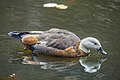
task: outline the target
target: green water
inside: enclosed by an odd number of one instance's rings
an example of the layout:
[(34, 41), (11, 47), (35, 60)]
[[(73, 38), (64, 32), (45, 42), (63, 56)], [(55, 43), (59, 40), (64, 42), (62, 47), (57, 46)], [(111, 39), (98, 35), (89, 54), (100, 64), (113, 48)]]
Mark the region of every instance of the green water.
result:
[[(120, 78), (119, 73), (120, 75), (120, 59), (119, 61), (120, 55), (120, 40), (119, 36), (120, 32), (120, 0), (18, 0), (0, 0), (0, 76), (7, 76), (10, 74), (15, 73), (19, 76), (21, 80), (119, 80)], [(44, 62), (45, 64), (34, 65), (28, 64), (22, 64), (22, 60), (20, 56), (20, 58), (14, 58), (17, 54), (17, 52), (23, 49), (23, 45), (19, 42), (7, 36), (7, 33), (11, 31), (15, 31), (46, 30), (54, 27), (59, 28), (66, 29), (73, 32), (81, 38), (81, 39), (86, 37), (91, 36), (98, 38), (102, 44), (104, 48), (108, 54), (107, 60), (103, 62), (99, 70), (93, 73), (90, 73), (85, 71), (83, 66), (79, 63), (79, 59), (69, 59), (50, 57), (44, 56), (40, 56), (39, 59), (40, 62)], [(91, 55), (90, 57), (84, 59), (89, 63), (91, 62), (96, 64), (96, 62), (98, 63), (104, 55), (100, 55), (97, 51), (92, 50)], [(64, 4), (68, 6), (68, 9), (64, 10), (59, 10), (55, 8), (44, 8), (43, 5), (44, 4), (49, 2), (54, 2), (60, 4)]]

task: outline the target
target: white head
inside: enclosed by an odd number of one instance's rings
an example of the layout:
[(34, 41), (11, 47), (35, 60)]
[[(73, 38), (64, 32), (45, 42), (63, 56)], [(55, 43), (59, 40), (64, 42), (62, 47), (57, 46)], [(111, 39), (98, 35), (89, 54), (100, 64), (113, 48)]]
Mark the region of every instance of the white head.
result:
[(106, 54), (107, 54), (102, 48), (102, 47), (99, 41), (95, 38), (91, 37), (86, 37), (88, 38), (85, 38), (81, 41), (80, 46), (80, 48), (83, 52), (88, 53), (90, 52), (90, 49), (96, 49), (100, 52), (105, 55)]

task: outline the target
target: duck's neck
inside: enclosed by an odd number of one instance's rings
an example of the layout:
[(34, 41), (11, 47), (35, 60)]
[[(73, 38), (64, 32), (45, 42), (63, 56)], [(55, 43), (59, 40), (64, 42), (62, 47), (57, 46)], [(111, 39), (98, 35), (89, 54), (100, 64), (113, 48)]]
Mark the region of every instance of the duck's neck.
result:
[(81, 50), (85, 53), (90, 53), (90, 49), (89, 49), (85, 47), (84, 46), (81, 42), (79, 47), (80, 49)]

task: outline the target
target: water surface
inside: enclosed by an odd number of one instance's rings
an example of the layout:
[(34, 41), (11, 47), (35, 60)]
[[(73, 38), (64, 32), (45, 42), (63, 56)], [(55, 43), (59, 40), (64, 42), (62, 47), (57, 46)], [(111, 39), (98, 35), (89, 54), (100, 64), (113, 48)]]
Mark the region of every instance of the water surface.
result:
[[(120, 78), (119, 76), (120, 72), (120, 64), (119, 66), (120, 60), (119, 61), (120, 56), (120, 45), (119, 47), (120, 41), (119, 35), (120, 33), (119, 29), (120, 23), (120, 0), (66, 0), (18, 0), (0, 0), (0, 54), (0, 76), (7, 76), (10, 74), (15, 73), (19, 76), (21, 80), (75, 80), (119, 80)], [(23, 45), (19, 42), (7, 36), (7, 33), (11, 31), (20, 31), (41, 30), (46, 30), (54, 27), (59, 28), (66, 29), (73, 32), (77, 35), (82, 39), (88, 36), (92, 36), (98, 38), (102, 44), (104, 48), (108, 53), (108, 55), (107, 60), (105, 60), (97, 71), (97, 72), (90, 73), (84, 70), (84, 66), (79, 63), (79, 59), (69, 59), (50, 57), (44, 56), (40, 56), (38, 60), (43, 63), (38, 65), (24, 64), (22, 64), (22, 61), (21, 57), (14, 58), (17, 56), (18, 51), (24, 50), (23, 49)], [(91, 56), (83, 59), (89, 63), (94, 63), (99, 64), (99, 61), (105, 57), (97, 52), (98, 51), (93, 50), (91, 52)], [(44, 8), (43, 5), (44, 4), (49, 2), (54, 2), (60, 4), (64, 4), (68, 6), (68, 9), (64, 10), (60, 10), (55, 8)]]

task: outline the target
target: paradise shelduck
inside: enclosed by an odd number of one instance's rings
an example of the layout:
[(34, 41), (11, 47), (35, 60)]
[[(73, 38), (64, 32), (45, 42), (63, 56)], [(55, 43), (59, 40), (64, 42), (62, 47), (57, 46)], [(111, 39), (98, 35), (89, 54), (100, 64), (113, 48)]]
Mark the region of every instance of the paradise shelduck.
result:
[(67, 30), (60, 29), (54, 28), (51, 29), (46, 31), (29, 31), (21, 32), (23, 31), (19, 32), (17, 31), (9, 32), (8, 35), (19, 40), (25, 45), (25, 49), (29, 49), (36, 53), (48, 55), (54, 56), (67, 57), (82, 57), (86, 56), (90, 53), (90, 49), (95, 49), (99, 51), (101, 53), (105, 55), (107, 54), (103, 49), (100, 43), (96, 38), (92, 37), (88, 37), (81, 40), (78, 36), (71, 32)]

